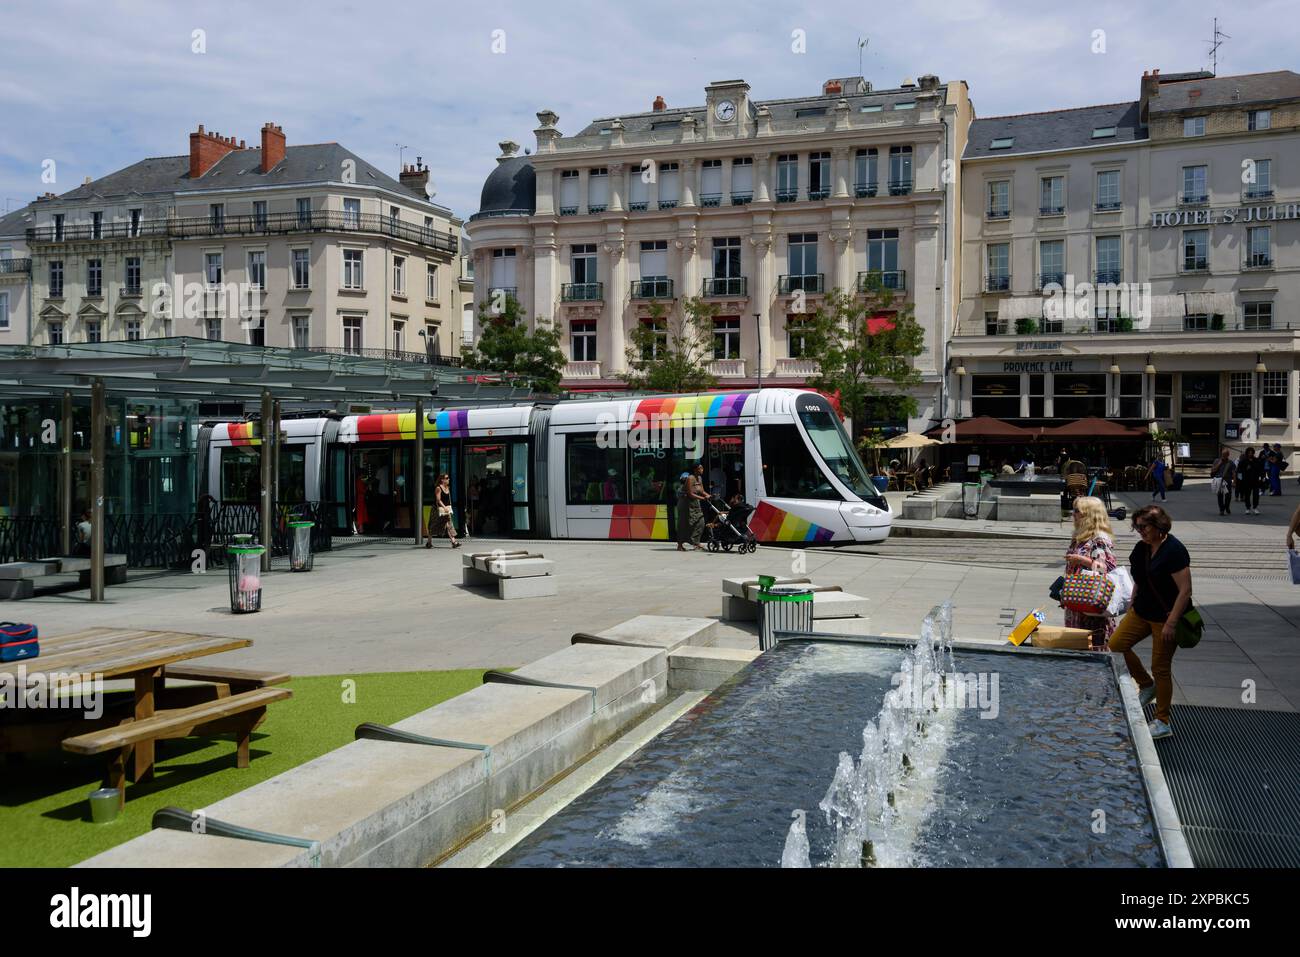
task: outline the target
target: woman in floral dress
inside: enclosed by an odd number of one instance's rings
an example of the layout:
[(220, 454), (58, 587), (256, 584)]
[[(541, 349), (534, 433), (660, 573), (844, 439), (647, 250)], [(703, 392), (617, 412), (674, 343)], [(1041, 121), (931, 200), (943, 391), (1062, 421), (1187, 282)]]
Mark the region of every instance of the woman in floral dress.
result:
[[(1108, 574), (1117, 568), (1112, 531), (1104, 504), (1098, 497), (1082, 496), (1075, 499), (1073, 509), (1074, 531), (1071, 545), (1066, 555), (1066, 575), (1084, 568), (1091, 568), (1103, 574)], [(1115, 618), (1108, 615), (1091, 616), (1065, 608), (1065, 627), (1085, 629), (1092, 633), (1091, 644), (1093, 650), (1107, 650), (1109, 640), (1117, 625)]]

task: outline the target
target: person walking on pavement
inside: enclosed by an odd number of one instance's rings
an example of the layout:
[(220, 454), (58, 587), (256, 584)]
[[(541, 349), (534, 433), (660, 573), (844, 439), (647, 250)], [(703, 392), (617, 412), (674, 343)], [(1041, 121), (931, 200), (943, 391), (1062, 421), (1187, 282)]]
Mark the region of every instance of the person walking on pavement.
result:
[(1286, 535), (1286, 546), (1289, 551), (1295, 551), (1295, 538), (1296, 534), (1300, 533), (1300, 506), (1298, 506), (1291, 519)]
[(1236, 466), (1231, 457), (1230, 450), (1225, 446), (1221, 451), (1219, 458), (1212, 464), (1210, 472), (1212, 483), (1217, 479), (1218, 483), (1216, 492), (1220, 516), (1231, 514), (1231, 505), (1233, 490), (1236, 478)]
[(1246, 514), (1260, 514), (1258, 509), (1260, 494), (1264, 481), (1264, 470), (1265, 466), (1260, 456), (1256, 455), (1255, 450), (1247, 447), (1238, 466), (1238, 481), (1243, 485), (1244, 499), (1246, 506)]
[(1165, 476), (1167, 467), (1163, 459), (1157, 456), (1152, 462), (1148, 470), (1147, 477), (1153, 480), (1154, 486), (1152, 496), (1153, 502), (1158, 494), (1162, 502), (1167, 500), (1166, 495)]
[[(708, 496), (703, 484), (704, 466), (702, 462), (692, 467), (684, 480), (678, 506), (679, 510), (678, 518), (679, 534), (683, 540), (688, 538), (694, 550), (703, 550), (700, 540), (703, 532), (704, 522), (702, 503)], [(684, 542), (679, 540), (678, 551), (685, 551)]]
[(433, 536), (440, 537), (444, 534), (449, 538), (453, 549), (461, 547), (455, 536), (455, 524), (449, 478), (448, 473), (441, 473), (434, 491), (434, 525), (432, 534), (426, 543), (425, 548), (432, 548), (432, 540)]
[[(1170, 711), (1173, 687), (1172, 662), (1177, 647), (1176, 628), (1183, 615), (1191, 608), (1192, 586), (1189, 553), (1183, 544), (1171, 534), (1172, 521), (1164, 508), (1149, 504), (1135, 512), (1131, 524), (1142, 538), (1130, 554), (1134, 591), (1130, 608), (1111, 637), (1111, 651), (1123, 655), (1130, 674), (1139, 686), (1139, 700), (1143, 706), (1155, 699), (1155, 717), (1148, 727), (1153, 739), (1171, 736)], [(1151, 670), (1149, 674), (1132, 647), (1148, 637), (1152, 637)]]
[(1280, 443), (1275, 443), (1270, 453), (1268, 464), (1268, 474), (1270, 489), (1270, 495), (1277, 496), (1282, 496), (1281, 481), (1281, 474), (1287, 463), (1283, 457)]
[[(1117, 568), (1113, 537), (1108, 515), (1101, 498), (1081, 496), (1074, 500), (1072, 513), (1074, 528), (1071, 544), (1065, 556), (1065, 572), (1067, 576), (1079, 569), (1091, 569), (1099, 574), (1108, 575)], [(1081, 628), (1090, 632), (1092, 650), (1106, 650), (1107, 642), (1116, 628), (1116, 619), (1104, 613), (1100, 615), (1089, 615), (1067, 608), (1065, 612), (1065, 625), (1069, 628)]]

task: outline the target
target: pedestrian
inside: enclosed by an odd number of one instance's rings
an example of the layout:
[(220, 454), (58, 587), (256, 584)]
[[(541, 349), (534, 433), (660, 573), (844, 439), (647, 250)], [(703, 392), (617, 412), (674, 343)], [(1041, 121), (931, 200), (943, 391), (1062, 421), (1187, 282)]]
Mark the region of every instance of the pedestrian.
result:
[(1292, 517), (1287, 531), (1286, 540), (1287, 549), (1290, 551), (1295, 551), (1295, 535), (1300, 532), (1300, 506), (1298, 506)]
[(369, 487), (366, 476), (358, 473), (354, 487), (354, 518), (353, 529), (355, 534), (366, 534), (366, 527), (369, 523), (369, 512), (367, 498)]
[(1270, 453), (1268, 469), (1268, 473), (1270, 488), (1270, 495), (1277, 496), (1282, 496), (1281, 481), (1281, 474), (1287, 465), (1282, 453), (1280, 443), (1275, 443)]
[(1264, 481), (1264, 464), (1261, 457), (1257, 456), (1254, 449), (1247, 448), (1243, 454), (1241, 461), (1238, 466), (1238, 482), (1242, 484), (1244, 491), (1244, 501), (1246, 505), (1246, 514), (1260, 514), (1258, 509), (1260, 494)]
[[(1189, 555), (1184, 545), (1171, 534), (1172, 520), (1161, 506), (1149, 505), (1134, 512), (1132, 526), (1142, 538), (1130, 554), (1134, 591), (1130, 608), (1110, 638), (1111, 651), (1123, 654), (1130, 674), (1139, 686), (1139, 700), (1143, 706), (1155, 699), (1155, 716), (1149, 727), (1152, 739), (1171, 736), (1170, 709), (1173, 688), (1172, 662), (1177, 646), (1175, 635), (1178, 622), (1191, 607), (1192, 585)], [(1150, 635), (1152, 640), (1150, 675), (1132, 647)]]
[(1220, 455), (1211, 466), (1211, 483), (1215, 491), (1221, 516), (1231, 514), (1231, 505), (1233, 490), (1236, 478), (1236, 466), (1231, 457), (1230, 450), (1225, 446), (1221, 451)]
[(1146, 476), (1154, 482), (1152, 500), (1153, 502), (1158, 494), (1162, 502), (1167, 500), (1166, 495), (1165, 476), (1167, 467), (1163, 459), (1157, 456), (1152, 461)]
[(678, 526), (680, 539), (678, 546), (678, 551), (684, 551), (684, 540), (688, 539), (694, 550), (703, 550), (700, 540), (703, 532), (704, 522), (702, 503), (708, 496), (703, 484), (704, 467), (703, 463), (696, 463), (685, 475), (679, 500)]
[(74, 546), (73, 554), (77, 556), (87, 556), (91, 555), (92, 535), (91, 513), (88, 508), (81, 513), (80, 518), (75, 527), (76, 539)]
[[(1081, 496), (1074, 500), (1073, 511), (1074, 530), (1071, 544), (1065, 556), (1066, 576), (1079, 569), (1091, 569), (1101, 575), (1107, 575), (1116, 569), (1113, 535), (1104, 503), (1097, 497)], [(1091, 634), (1091, 650), (1106, 650), (1108, 642), (1116, 627), (1116, 618), (1104, 613), (1100, 615), (1088, 615), (1072, 609), (1065, 609), (1065, 627), (1087, 629)]]
[(456, 538), (454, 524), (454, 514), (451, 495), (449, 477), (448, 473), (440, 473), (434, 491), (434, 526), (431, 536), (426, 542), (425, 548), (432, 548), (432, 538), (446, 536), (450, 539), (452, 549), (457, 548), (461, 546)]

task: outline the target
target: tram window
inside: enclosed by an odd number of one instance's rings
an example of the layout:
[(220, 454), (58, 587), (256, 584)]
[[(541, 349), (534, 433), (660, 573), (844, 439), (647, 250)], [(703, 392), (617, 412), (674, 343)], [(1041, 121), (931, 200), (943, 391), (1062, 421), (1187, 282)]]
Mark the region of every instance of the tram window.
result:
[(824, 403), (809, 404), (802, 400), (798, 405), (798, 415), (817, 451), (833, 473), (843, 484), (860, 497), (875, 497), (877, 492), (870, 483), (860, 459), (854, 451), (837, 417)]
[(627, 464), (625, 451), (622, 447), (600, 448), (595, 436), (570, 436), (568, 440), (567, 464), (568, 468), (568, 504), (602, 504), (623, 503), (627, 501)]
[(796, 426), (790, 425), (760, 425), (760, 439), (764, 481), (766, 493), (770, 497), (839, 500), (841, 496), (825, 477)]
[(282, 503), (298, 503), (306, 500), (305, 473), (306, 446), (296, 446), (281, 446), (280, 455), (279, 496)]
[(631, 478), (632, 504), (674, 504), (677, 498), (680, 475), (691, 468), (698, 460), (688, 460), (688, 450), (681, 448), (646, 448), (632, 450)]
[(231, 502), (256, 502), (260, 500), (260, 448), (242, 447), (221, 448), (221, 493), (222, 501)]

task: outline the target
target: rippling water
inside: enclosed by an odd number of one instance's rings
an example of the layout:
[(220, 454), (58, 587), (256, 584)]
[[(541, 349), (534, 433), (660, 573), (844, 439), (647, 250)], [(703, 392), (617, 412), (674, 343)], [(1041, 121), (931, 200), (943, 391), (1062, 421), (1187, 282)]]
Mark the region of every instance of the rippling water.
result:
[[(887, 646), (798, 642), (782, 644), (715, 692), (529, 836), (498, 862), (498, 866), (778, 866), (794, 811), (804, 811), (813, 862), (827, 859), (834, 834), (817, 807), (832, 779), (841, 750), (857, 755), (864, 725), (876, 717), (902, 659), (902, 650)], [(958, 651), (955, 665), (960, 672), (998, 672), (998, 717), (984, 720), (974, 708), (957, 712), (953, 737), (938, 773), (934, 808), (911, 853), (918, 863), (939, 866), (1160, 866), (1162, 862), (1111, 672), (1106, 662)]]

